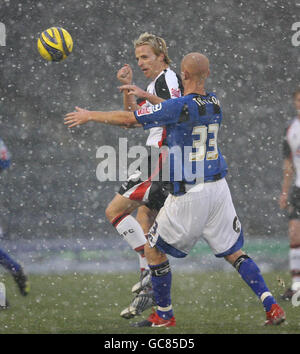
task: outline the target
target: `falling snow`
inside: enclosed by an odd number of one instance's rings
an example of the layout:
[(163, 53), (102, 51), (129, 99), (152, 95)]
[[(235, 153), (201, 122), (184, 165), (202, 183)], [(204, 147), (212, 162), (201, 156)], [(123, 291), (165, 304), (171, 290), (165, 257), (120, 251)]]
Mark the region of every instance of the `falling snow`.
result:
[[(1, 135), (12, 154), (12, 167), (0, 176), (0, 211), (4, 245), (21, 257), (25, 250), (24, 261), (32, 273), (38, 270), (33, 265), (39, 261), (40, 271), (112, 271), (117, 264), (111, 260), (112, 251), (126, 261), (120, 269), (124, 271), (132, 270), (135, 259), (115, 233), (105, 218), (104, 209), (120, 186), (119, 182), (99, 182), (96, 177), (97, 158), (96, 151), (99, 146), (106, 145), (118, 146), (118, 137), (128, 137), (128, 147), (145, 143), (145, 132), (91, 124), (70, 131), (63, 124), (63, 115), (78, 106), (94, 110), (109, 110), (122, 109), (122, 97), (118, 89), (117, 71), (124, 63), (130, 63), (134, 71), (134, 82), (144, 88), (147, 84), (135, 61), (133, 46), (133, 40), (146, 31), (160, 35), (167, 41), (173, 69), (180, 73), (180, 60), (187, 52), (200, 51), (210, 57), (211, 73), (206, 89), (216, 92), (222, 104), (224, 117), (219, 144), (229, 167), (228, 181), (239, 217), (248, 238), (259, 236), (258, 245), (265, 239), (270, 250), (277, 245), (269, 240), (287, 235), (286, 214), (279, 209), (277, 200), (280, 192), (282, 176), (282, 141), (284, 129), (295, 114), (292, 107), (291, 94), (299, 82), (300, 50), (291, 44), (292, 24), (299, 20), (299, 7), (288, 2), (272, 1), (171, 1), (143, 1), (142, 12), (138, 0), (96, 1), (79, 1), (65, 0), (54, 6), (50, 2), (29, 0), (23, 3), (10, 0), (3, 0), (1, 4), (0, 19), (7, 27), (7, 46), (0, 48), (0, 111)], [(36, 46), (37, 38), (43, 30), (54, 25), (67, 29), (74, 39), (74, 51), (65, 61), (60, 63), (48, 63), (39, 56)], [(186, 270), (203, 269), (230, 269), (213, 263), (209, 257), (198, 258), (192, 254), (190, 261), (183, 264)], [(204, 295), (209, 295), (212, 302), (217, 301), (211, 293), (213, 279), (204, 291)], [(239, 322), (242, 315), (234, 308), (234, 321)], [(46, 295), (41, 293), (36, 299), (36, 303), (43, 302)], [(107, 252), (94, 254), (95, 247)], [(269, 270), (266, 258), (262, 268)], [(286, 259), (279, 266), (286, 267)], [(232, 303), (224, 303), (231, 309)], [(119, 304), (111, 303), (110, 308)]]

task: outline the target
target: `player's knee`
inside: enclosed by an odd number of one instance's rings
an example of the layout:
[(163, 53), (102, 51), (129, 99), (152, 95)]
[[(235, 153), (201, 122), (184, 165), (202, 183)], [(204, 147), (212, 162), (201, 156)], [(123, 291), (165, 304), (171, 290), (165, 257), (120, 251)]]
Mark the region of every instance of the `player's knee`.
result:
[(105, 210), (105, 214), (107, 219), (111, 222), (113, 218), (112, 215), (112, 210), (110, 206), (109, 204)]
[(150, 265), (154, 265), (159, 264), (167, 260), (167, 258), (165, 254), (161, 252), (155, 247), (151, 247), (148, 242), (147, 242), (144, 247), (144, 249), (145, 255), (147, 260)]
[(115, 207), (113, 203), (110, 203), (107, 207), (105, 211), (106, 219), (107, 217), (108, 221), (112, 222), (120, 213)]
[(224, 257), (228, 262), (234, 266), (235, 263), (239, 258), (243, 259), (241, 257), (245, 256), (245, 253), (241, 250), (239, 250), (234, 253), (230, 255)]
[(151, 226), (152, 226), (157, 216), (158, 212), (159, 211), (154, 210), (150, 210), (150, 208), (147, 215), (148, 216), (149, 222)]

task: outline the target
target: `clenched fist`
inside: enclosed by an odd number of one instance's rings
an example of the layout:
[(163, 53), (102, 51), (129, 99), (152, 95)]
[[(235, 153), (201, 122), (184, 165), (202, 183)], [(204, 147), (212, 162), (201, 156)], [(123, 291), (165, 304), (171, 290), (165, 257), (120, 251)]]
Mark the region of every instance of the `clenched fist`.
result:
[(132, 80), (132, 76), (133, 76), (132, 70), (130, 66), (131, 65), (126, 64), (118, 71), (117, 76), (118, 79), (121, 83), (126, 84), (131, 84)]

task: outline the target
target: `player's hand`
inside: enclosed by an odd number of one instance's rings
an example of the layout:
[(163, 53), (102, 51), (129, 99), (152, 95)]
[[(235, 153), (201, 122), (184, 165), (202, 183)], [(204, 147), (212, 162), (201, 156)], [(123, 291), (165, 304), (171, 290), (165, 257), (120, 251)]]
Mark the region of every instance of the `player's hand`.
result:
[(132, 79), (133, 75), (132, 70), (130, 66), (131, 65), (126, 64), (118, 71), (117, 76), (118, 80), (123, 84), (130, 84), (132, 83)]
[(91, 120), (91, 118), (90, 111), (85, 109), (80, 108), (76, 106), (76, 108), (75, 106), (76, 112), (71, 112), (66, 114), (64, 120), (64, 124), (68, 126), (70, 128), (80, 125), (84, 124)]
[(288, 204), (288, 194), (283, 192), (282, 192), (279, 199), (279, 205), (281, 209), (283, 209), (287, 208)]
[(135, 85), (124, 85), (119, 87), (120, 91), (126, 90), (130, 91), (128, 93), (128, 95), (135, 95), (137, 97), (141, 98), (145, 98), (147, 94), (148, 93), (137, 86)]

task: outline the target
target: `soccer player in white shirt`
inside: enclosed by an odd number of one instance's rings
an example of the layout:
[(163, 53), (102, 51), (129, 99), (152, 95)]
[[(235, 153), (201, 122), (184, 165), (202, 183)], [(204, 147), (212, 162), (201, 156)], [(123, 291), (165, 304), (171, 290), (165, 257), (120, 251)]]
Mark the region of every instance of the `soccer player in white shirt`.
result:
[[(297, 112), (297, 116), (293, 120), (286, 131), (283, 147), (284, 162), (283, 169), (283, 175), (282, 190), (279, 202), (281, 210), (282, 209), (288, 208), (289, 220), (289, 231), (290, 253), (289, 251), (290, 268), (292, 279), (292, 284), (281, 297), (286, 300), (291, 300), (292, 296), (300, 289), (300, 89), (295, 91), (293, 96), (295, 108)], [(295, 175), (295, 185), (292, 189), (291, 188), (294, 177)], [(287, 199), (291, 190), (290, 201)]]
[[(165, 188), (165, 184), (160, 181), (152, 181), (150, 180), (160, 172), (163, 158), (160, 154), (161, 159), (157, 163), (158, 169), (153, 166), (149, 166), (148, 178), (145, 182), (140, 178), (141, 170), (135, 171), (121, 187), (119, 191), (107, 207), (106, 212), (107, 218), (116, 229), (119, 234), (127, 241), (131, 248), (138, 253), (141, 272), (141, 280), (133, 286), (132, 291), (137, 294), (130, 305), (121, 312), (121, 316), (127, 319), (135, 316), (153, 305), (149, 268), (144, 253), (145, 237), (153, 223), (158, 212), (163, 205), (168, 193)], [(124, 110), (129, 111), (134, 111), (138, 109), (146, 109), (150, 106), (160, 103), (167, 99), (180, 97), (182, 89), (181, 79), (169, 66), (170, 62), (165, 41), (160, 37), (144, 32), (134, 43), (136, 60), (145, 77), (152, 80), (145, 91), (132, 84), (133, 73), (131, 67), (127, 64), (119, 70), (117, 77), (123, 85), (119, 88), (123, 93)], [(164, 144), (165, 136), (165, 127), (155, 127), (150, 130), (146, 146), (158, 149)], [(136, 219), (130, 214), (137, 209)], [(151, 157), (149, 156), (148, 161), (150, 165)]]

